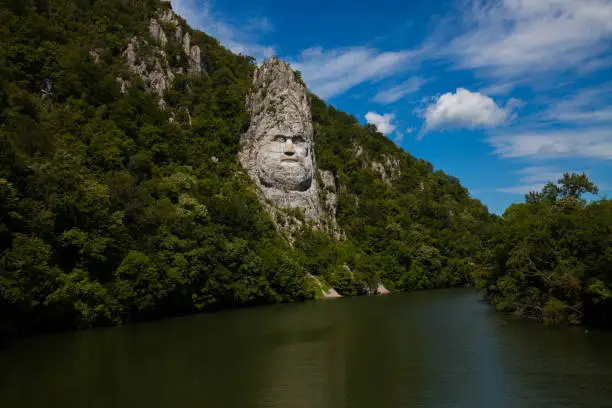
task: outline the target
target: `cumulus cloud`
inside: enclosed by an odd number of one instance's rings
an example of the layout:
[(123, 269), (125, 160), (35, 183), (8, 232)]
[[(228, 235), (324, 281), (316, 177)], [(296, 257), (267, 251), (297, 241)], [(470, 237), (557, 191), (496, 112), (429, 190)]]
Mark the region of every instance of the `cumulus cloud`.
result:
[(494, 147), (494, 152), (504, 158), (511, 158), (528, 157), (546, 159), (564, 157), (577, 157), (608, 160), (612, 159), (612, 132), (605, 128), (596, 128), (594, 129), (570, 129), (539, 131), (531, 131), (521, 132), (517, 130), (507, 133), (490, 136), (487, 141)]
[(227, 22), (224, 16), (214, 11), (212, 2), (208, 0), (171, 0), (172, 6), (175, 12), (186, 20), (191, 27), (198, 29), (219, 40), (221, 44), (235, 53), (253, 56), (259, 61), (276, 54), (275, 47), (273, 46), (261, 44), (258, 40), (261, 35), (274, 29), (267, 18), (252, 18), (240, 28)]
[(386, 135), (390, 134), (396, 129), (396, 125), (391, 122), (395, 119), (395, 115), (390, 113), (381, 115), (375, 112), (369, 111), (365, 116), (367, 123), (375, 125), (378, 131)]
[(425, 123), (424, 131), (448, 127), (462, 127), (466, 128), (485, 127), (493, 127), (498, 126), (507, 121), (516, 105), (516, 101), (510, 100), (505, 108), (500, 107), (488, 96), (462, 88), (458, 88), (455, 93), (446, 93), (435, 99), (426, 109), (424, 113)]
[(382, 91), (378, 92), (372, 100), (382, 104), (388, 104), (396, 102), (408, 94), (417, 92), (430, 80), (417, 76), (409, 79), (398, 85)]
[(471, 0), (464, 9), (461, 22), (463, 30), (460, 35), (456, 35), (444, 51), (454, 57), (461, 68), (480, 69), (494, 77), (517, 78), (521, 79), (539, 77), (555, 72), (577, 70), (588, 64), (593, 69), (600, 67), (609, 66), (609, 41), (612, 37), (612, 2), (608, 0), (495, 0), (491, 1)]
[(341, 49), (324, 50), (320, 47), (313, 47), (302, 52), (297, 59), (291, 62), (294, 67), (302, 72), (303, 77), (311, 90), (323, 98), (330, 98), (343, 93), (355, 86), (368, 81), (378, 80), (396, 74), (399, 70), (407, 68), (407, 63), (416, 54), (410, 51), (384, 52), (375, 49), (363, 47), (357, 47)]

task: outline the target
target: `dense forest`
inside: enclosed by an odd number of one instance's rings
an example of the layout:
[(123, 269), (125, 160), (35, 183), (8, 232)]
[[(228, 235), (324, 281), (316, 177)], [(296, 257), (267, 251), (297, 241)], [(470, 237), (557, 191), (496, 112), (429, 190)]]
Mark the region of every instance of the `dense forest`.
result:
[[(477, 264), (484, 266), (474, 273), (475, 281), (497, 309), (525, 317), (540, 320), (550, 324), (562, 323), (612, 326), (612, 204), (609, 200), (597, 197), (598, 189), (585, 174), (566, 174), (557, 183), (549, 182), (541, 192), (532, 192), (527, 195), (524, 203), (511, 205), (494, 225), (481, 253), (481, 261)], [(583, 197), (587, 193), (593, 195), (595, 199), (588, 203)]]
[[(126, 67), (124, 54), (135, 35), (154, 43), (147, 30), (150, 19), (170, 4), (156, 0), (0, 0), (0, 339), (40, 332), (119, 324), (227, 307), (302, 300), (316, 297), (317, 287), (308, 276), (313, 274), (345, 295), (367, 294), (380, 281), (392, 290), (413, 290), (473, 284), (474, 279), (498, 308), (553, 321), (585, 322), (588, 315), (601, 322), (610, 306), (612, 206), (605, 199), (587, 205), (579, 195), (595, 186), (574, 189), (575, 180), (530, 196), (528, 203), (512, 206), (502, 218), (494, 216), (454, 178), (405, 152), (370, 125), (361, 126), (357, 120), (311, 95), (318, 168), (332, 172), (338, 186), (338, 223), (346, 238), (339, 240), (306, 225), (292, 241), (279, 232), (260, 203), (252, 181), (237, 162), (239, 142), (250, 121), (245, 101), (256, 65), (252, 57), (233, 54), (204, 33), (185, 28), (202, 51), (203, 72), (199, 75), (178, 75), (164, 94), (165, 106), (146, 87), (141, 78)], [(127, 91), (118, 78), (130, 79)], [(170, 43), (168, 56), (179, 53)], [(180, 65), (179, 57), (168, 60)]]

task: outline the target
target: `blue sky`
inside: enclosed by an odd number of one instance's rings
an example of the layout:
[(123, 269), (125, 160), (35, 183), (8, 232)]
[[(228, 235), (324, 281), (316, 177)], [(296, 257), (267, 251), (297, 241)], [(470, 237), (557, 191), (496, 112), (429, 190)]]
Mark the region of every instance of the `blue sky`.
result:
[(526, 192), (540, 188), (549, 180), (556, 180), (565, 171), (586, 172), (600, 187), (600, 194), (612, 195), (612, 0), (377, 0), (311, 0), (307, 1), (253, 0), (172, 0), (173, 8), (193, 26), (215, 37), (231, 50), (256, 57), (259, 61), (274, 54), (300, 69), (309, 88), (332, 105), (355, 116), (363, 123), (370, 122), (405, 150), (456, 177), (493, 212), (502, 213), (509, 204), (522, 201)]

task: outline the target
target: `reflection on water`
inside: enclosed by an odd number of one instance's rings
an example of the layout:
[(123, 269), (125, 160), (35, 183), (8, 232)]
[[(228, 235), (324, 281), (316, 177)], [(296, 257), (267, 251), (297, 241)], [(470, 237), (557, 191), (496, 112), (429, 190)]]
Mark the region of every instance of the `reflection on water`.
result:
[(612, 332), (592, 332), (586, 334), (580, 329), (548, 329), (535, 324), (511, 320), (493, 312), (470, 290), (446, 290), (245, 309), (174, 319), (148, 324), (41, 337), (28, 340), (0, 353), (0, 406), (13, 407), (293, 407), (529, 407), (612, 407)]

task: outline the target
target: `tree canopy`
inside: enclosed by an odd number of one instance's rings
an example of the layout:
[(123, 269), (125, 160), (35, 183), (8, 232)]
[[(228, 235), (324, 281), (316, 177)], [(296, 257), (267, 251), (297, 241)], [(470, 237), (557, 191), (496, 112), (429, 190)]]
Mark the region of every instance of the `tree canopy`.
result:
[(482, 266), (474, 275), (477, 284), (498, 309), (553, 324), (560, 323), (607, 325), (612, 324), (612, 206), (609, 200), (604, 199), (588, 202), (582, 197), (587, 193), (598, 195), (598, 188), (585, 174), (567, 173), (555, 183), (550, 182), (540, 191), (527, 194), (525, 203), (511, 205), (493, 229), (482, 253)]

